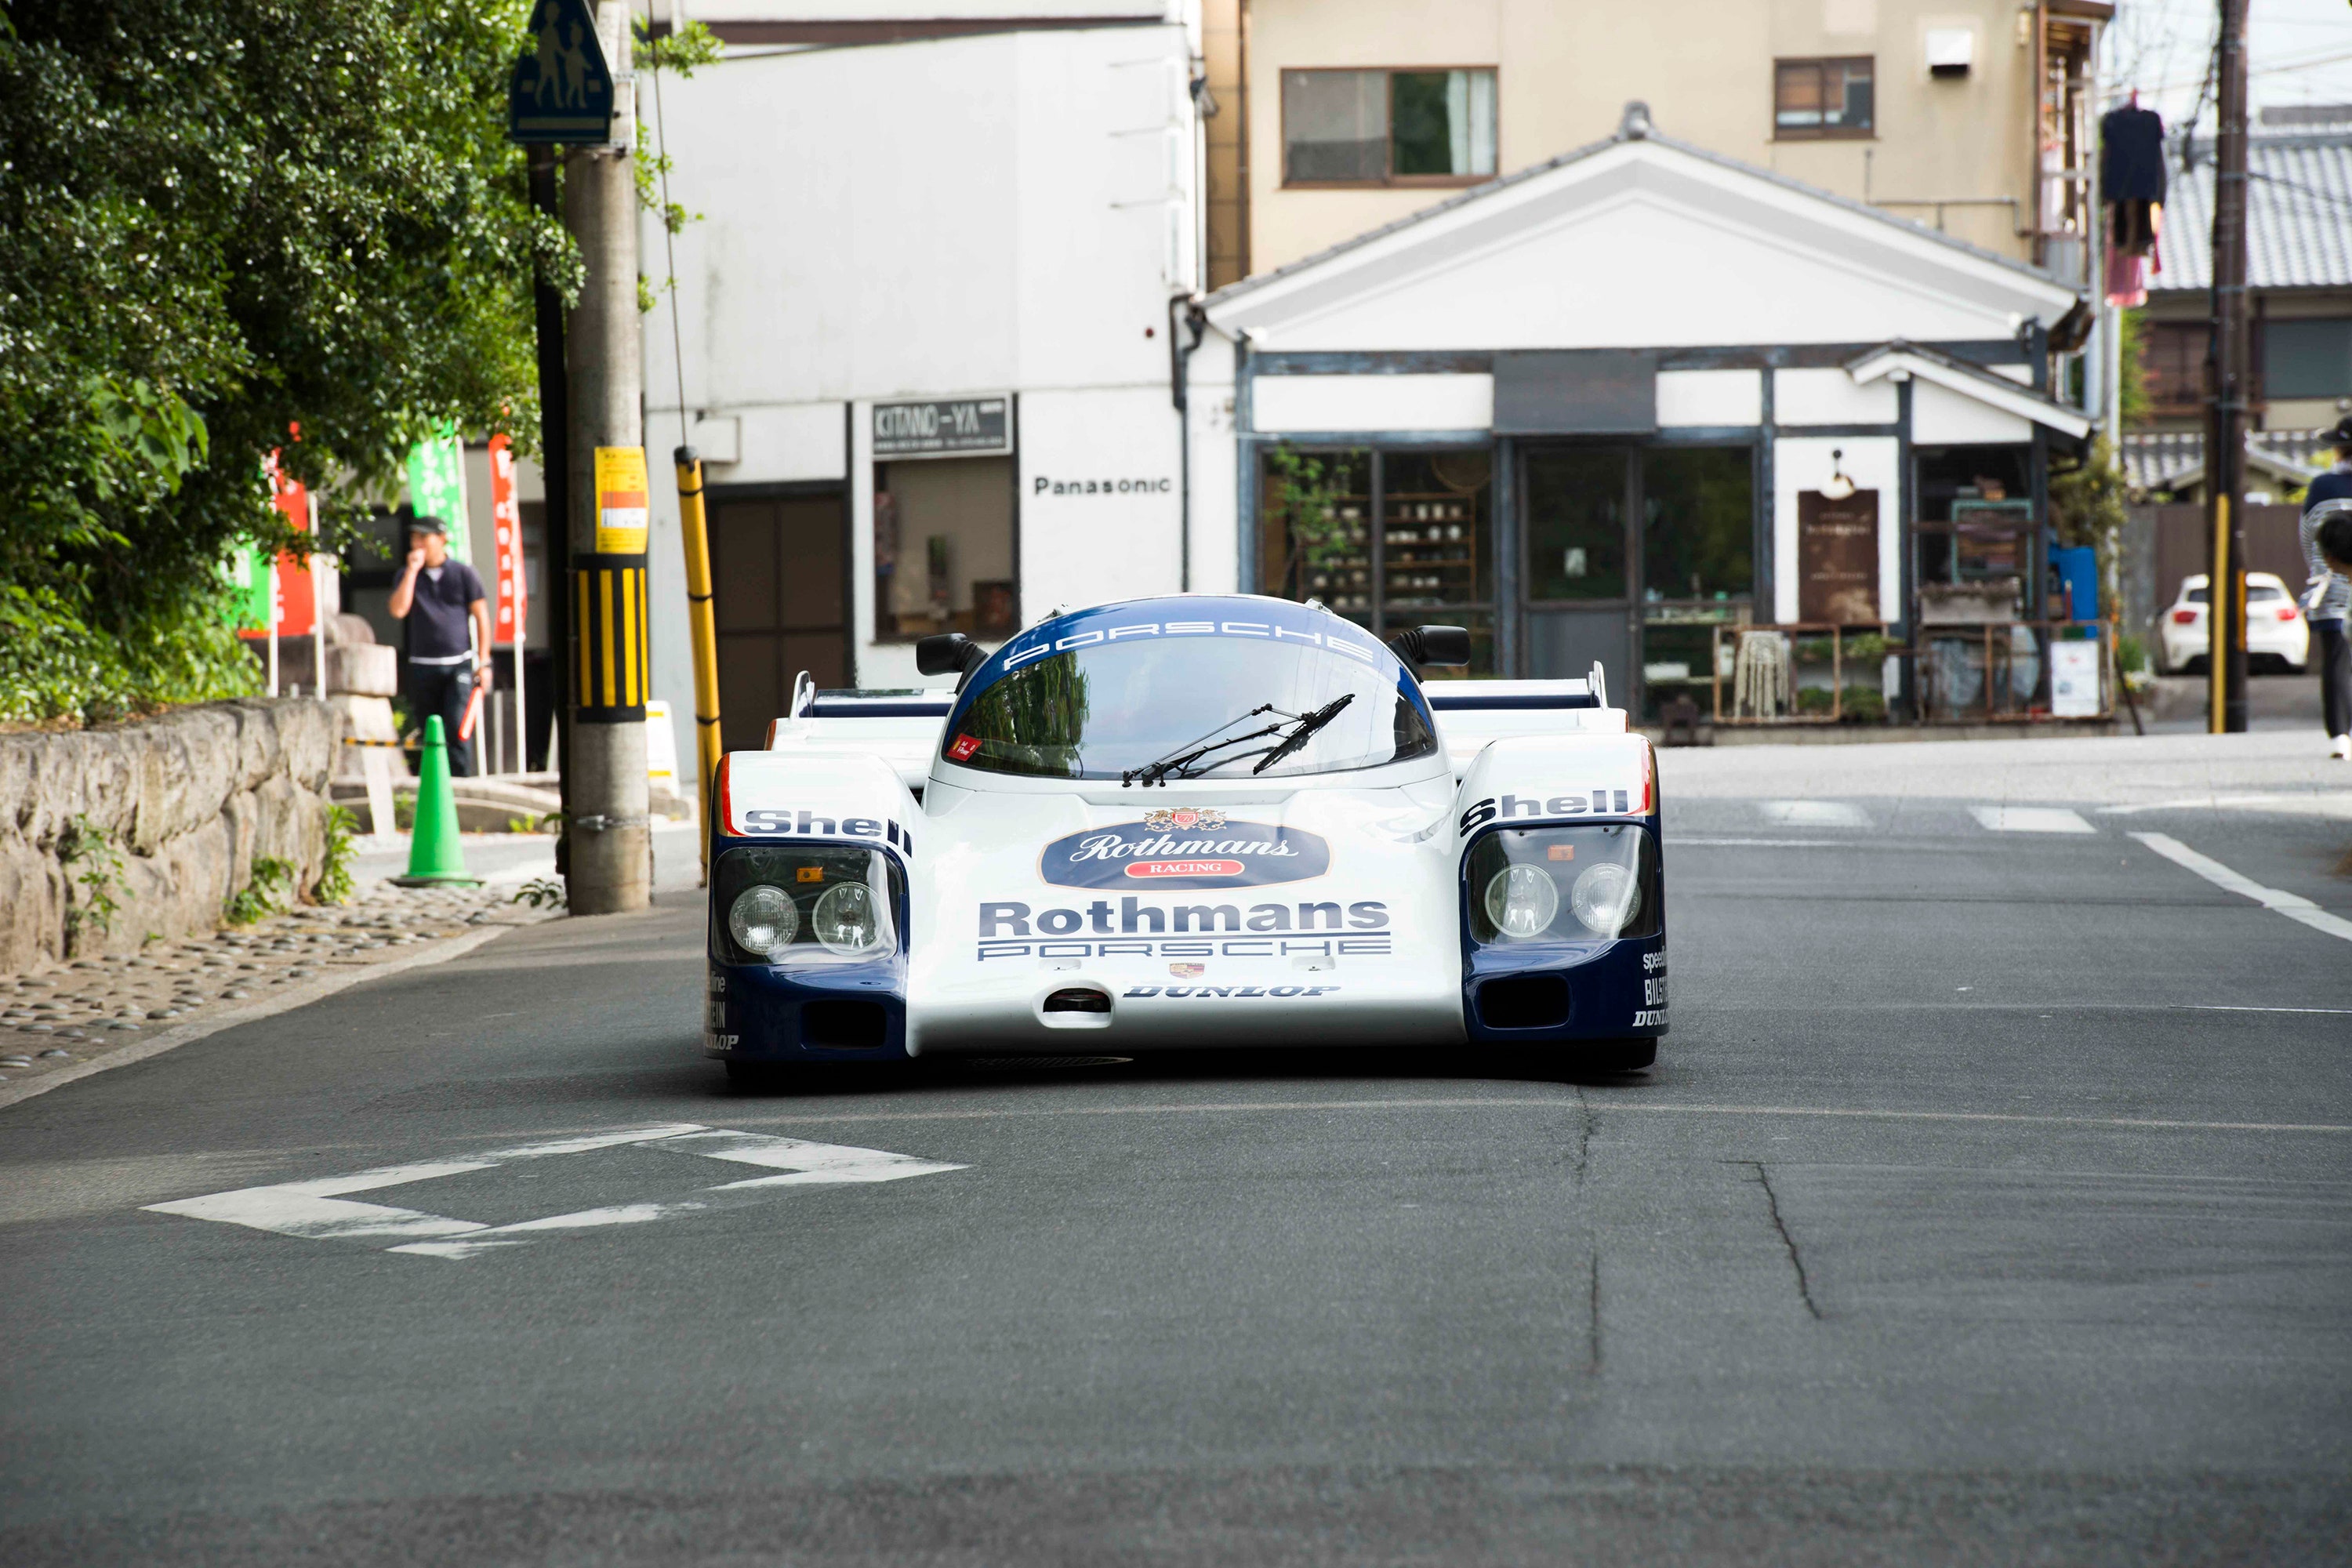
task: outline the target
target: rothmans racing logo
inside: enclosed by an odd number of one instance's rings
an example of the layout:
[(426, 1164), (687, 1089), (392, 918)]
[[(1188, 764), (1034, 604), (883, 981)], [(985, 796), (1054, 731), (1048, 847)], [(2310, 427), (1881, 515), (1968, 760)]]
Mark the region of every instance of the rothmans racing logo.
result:
[(1171, 807), (1150, 812), (1143, 821), (1088, 830), (1053, 841), (1041, 854), (1040, 877), (1048, 884), (1070, 888), (1188, 890), (1264, 885), (1320, 877), (1329, 869), (1329, 847), (1322, 837), (1298, 828), (1245, 821), (1228, 821), (1221, 811)]

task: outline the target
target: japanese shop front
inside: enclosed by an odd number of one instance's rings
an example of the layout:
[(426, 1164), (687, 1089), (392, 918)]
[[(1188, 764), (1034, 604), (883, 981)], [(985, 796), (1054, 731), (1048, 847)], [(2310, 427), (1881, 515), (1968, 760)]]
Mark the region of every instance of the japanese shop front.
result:
[(2050, 443), (2079, 441), (2090, 422), (2038, 390), (2050, 331), (2078, 302), (2044, 274), (1642, 129), (1471, 192), (1400, 224), (1213, 295), (1192, 374), (1192, 534), (1196, 552), (1229, 536), (1241, 587), (1323, 603), (1383, 635), (1423, 621), (1468, 625), (1482, 673), (1570, 676), (1601, 660), (1616, 698), (1649, 711), (1678, 693), (1707, 702), (1737, 641), (1729, 628), (1827, 626), (1897, 644), (1959, 602), (2016, 622), (2043, 612), (2042, 537)]

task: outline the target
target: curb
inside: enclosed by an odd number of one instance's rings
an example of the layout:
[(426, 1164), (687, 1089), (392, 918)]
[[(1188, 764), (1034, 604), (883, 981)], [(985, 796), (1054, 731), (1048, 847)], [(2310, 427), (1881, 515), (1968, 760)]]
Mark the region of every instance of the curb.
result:
[(484, 945), (500, 935), (541, 922), (487, 926), (395, 958), (341, 973), (326, 975), (283, 993), (203, 1021), (179, 1026), (111, 1051), (101, 1057), (49, 1073), (32, 1082), (0, 1087), (0, 1110), (69, 1083), (119, 1067), (144, 1060), (218, 1032), (300, 1007), (364, 981), (454, 959)]

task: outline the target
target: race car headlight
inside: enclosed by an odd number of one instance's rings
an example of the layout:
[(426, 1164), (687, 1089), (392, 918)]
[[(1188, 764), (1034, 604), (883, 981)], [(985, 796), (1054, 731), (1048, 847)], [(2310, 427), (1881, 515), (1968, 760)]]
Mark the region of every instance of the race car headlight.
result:
[(798, 910), (790, 895), (776, 886), (760, 884), (745, 889), (730, 904), (728, 919), (730, 933), (739, 947), (748, 952), (771, 957), (793, 942), (801, 924)]
[(1655, 839), (1637, 824), (1590, 823), (1569, 826), (1496, 829), (1475, 841), (1464, 865), (1464, 889), (1470, 935), (1477, 943), (1590, 941), (1656, 934), (1663, 899), (1663, 879)]
[(1537, 936), (1550, 926), (1559, 910), (1559, 898), (1556, 885), (1541, 869), (1530, 865), (1512, 865), (1495, 874), (1487, 883), (1483, 899), (1486, 915), (1501, 935), (1520, 940)]
[(870, 889), (863, 883), (843, 883), (825, 891), (816, 901), (812, 920), (815, 937), (828, 951), (844, 955), (862, 955), (881, 945), (885, 925), (878, 902)]
[(905, 875), (896, 859), (879, 850), (843, 845), (737, 845), (721, 851), (711, 867), (711, 957), (723, 963), (787, 965), (835, 963), (882, 957), (896, 950), (907, 892)]
[(1580, 922), (1591, 931), (1604, 935), (1615, 936), (1639, 910), (1642, 892), (1633, 872), (1622, 864), (1601, 863), (1589, 867), (1577, 877), (1570, 895), (1570, 907)]

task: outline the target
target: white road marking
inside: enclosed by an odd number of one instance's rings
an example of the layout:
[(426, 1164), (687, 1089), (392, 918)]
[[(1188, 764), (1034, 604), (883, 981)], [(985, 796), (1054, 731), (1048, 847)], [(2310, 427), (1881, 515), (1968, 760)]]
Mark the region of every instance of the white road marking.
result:
[(1972, 805), (1968, 809), (1986, 829), (1998, 832), (2093, 834), (2097, 830), (2076, 812), (2069, 808), (1999, 805)]
[[(318, 1240), (394, 1238), (393, 1251), (458, 1260), (548, 1236), (635, 1225), (762, 1201), (793, 1188), (886, 1182), (966, 1168), (878, 1150), (675, 1122), (523, 1144), (466, 1158), (379, 1167), (341, 1176), (269, 1184), (148, 1205), (145, 1209)], [(623, 1204), (500, 1225), (344, 1200), (343, 1194), (497, 1168), (509, 1163), (627, 1147), (655, 1148), (782, 1172), (702, 1188), (707, 1196), (685, 1201)]]
[(1668, 837), (1667, 846), (1800, 847), (1804, 848), (1832, 847), (1932, 852), (1958, 851), (1973, 847), (1966, 844), (1916, 838), (1779, 838), (1754, 837), (1709, 837), (1687, 836), (1677, 833)]
[[(793, 1119), (831, 1122), (956, 1121), (1040, 1116), (1361, 1111), (1406, 1110), (1513, 1108), (1559, 1111), (1578, 1110), (1579, 1100), (1529, 1096), (1485, 1096), (1285, 1101), (1171, 1102), (919, 1111), (853, 1112)], [(1593, 1114), (1719, 1115), (2000, 1123), (2222, 1131), (2352, 1133), (2352, 1125), (2225, 1121), (1844, 1108), (1730, 1105), (1699, 1102), (1667, 1104), (1608, 1100), (1585, 1103)]]
[(2328, 1008), (2210, 1005), (2176, 1005), (2177, 1010), (2201, 1010), (2293, 1014), (2310, 1014), (2352, 1016), (2352, 1008)]
[(2321, 932), (2352, 942), (2352, 921), (2325, 910), (2309, 899), (2290, 892), (2267, 888), (2161, 833), (2134, 831), (2127, 835), (2149, 848), (2226, 890), (2250, 900)]
[(1767, 821), (1784, 826), (1811, 826), (1843, 828), (1868, 828), (1872, 824), (1866, 813), (1850, 803), (1826, 800), (1771, 800), (1759, 803), (1759, 810)]
[(2279, 814), (2352, 818), (2352, 793), (2332, 792), (2327, 793), (2213, 795), (2111, 805), (2096, 808), (2102, 816), (2126, 816), (2157, 812), (2221, 808), (2252, 810), (2272, 810)]

